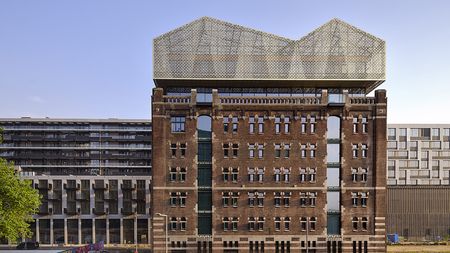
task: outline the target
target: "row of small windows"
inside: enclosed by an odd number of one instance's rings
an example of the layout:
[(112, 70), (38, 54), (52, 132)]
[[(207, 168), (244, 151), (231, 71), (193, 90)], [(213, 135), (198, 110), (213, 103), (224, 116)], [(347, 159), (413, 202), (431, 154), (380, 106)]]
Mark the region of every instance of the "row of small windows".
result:
[[(273, 205), (276, 207), (290, 207), (291, 203), (292, 192), (286, 191), (281, 192), (273, 192)], [(316, 207), (318, 192), (299, 192), (299, 199), (297, 200), (300, 207)], [(266, 192), (260, 192), (256, 191), (247, 193), (248, 202), (247, 203), (249, 207), (264, 207), (265, 203)], [(169, 192), (169, 205), (172, 207), (186, 207), (186, 202), (188, 194), (187, 192)], [(222, 207), (226, 208), (229, 207), (238, 207), (240, 192), (222, 192)], [(369, 192), (351, 192), (352, 205), (355, 207), (361, 206), (362, 207), (367, 207)]]
[[(266, 217), (248, 217), (247, 222), (247, 227), (248, 231), (264, 231), (266, 221)], [(278, 217), (273, 217), (274, 227), (275, 231), (291, 231), (291, 224), (293, 221), (291, 217), (280, 217), (276, 216)], [(315, 231), (317, 228), (317, 217), (299, 217), (299, 227), (300, 231)], [(187, 227), (187, 217), (171, 217), (169, 223), (169, 229), (173, 231), (186, 231)], [(238, 231), (240, 217), (222, 217), (222, 223), (223, 231)], [(353, 217), (351, 222), (353, 231), (367, 231), (369, 222), (367, 217)]]
[[(441, 135), (441, 131), (444, 137), (449, 137), (450, 135), (450, 128), (444, 128), (443, 127), (442, 132), (440, 128), (410, 128), (409, 131), (410, 137), (419, 138), (423, 138), (428, 139), (431, 137), (440, 137)], [(399, 137), (406, 137), (408, 132), (407, 128), (388, 128), (388, 140), (395, 140), (397, 135), (397, 131)]]
[[(277, 135), (283, 133), (287, 134), (291, 132), (291, 117), (287, 116), (276, 116), (274, 119), (274, 130)], [(313, 134), (316, 133), (316, 125), (317, 123), (316, 116), (301, 116), (300, 119), (301, 124), (300, 129), (300, 133), (309, 133)], [(249, 116), (249, 133), (252, 134), (257, 133), (261, 134), (264, 133), (265, 129), (264, 123), (265, 117), (256, 115), (257, 116)], [(224, 133), (230, 133), (228, 132), (237, 133), (238, 132), (239, 122), (239, 118), (236, 116), (232, 116), (228, 117), (223, 117), (223, 129)], [(365, 116), (361, 117), (353, 116), (353, 133), (368, 133), (368, 118)], [(186, 116), (171, 116), (171, 130), (173, 133), (180, 132), (185, 132)]]
[[(248, 217), (247, 226), (248, 231), (264, 231), (266, 219), (265, 217)], [(317, 217), (301, 217), (299, 220), (299, 227), (300, 231), (315, 231), (317, 226)], [(273, 219), (274, 223), (274, 227), (275, 231), (290, 231), (291, 227), (291, 223), (292, 221), (291, 217), (274, 217)], [(240, 217), (224, 217), (222, 219), (223, 231), (238, 231)]]
[[(409, 149), (413, 151), (419, 150), (418, 149), (418, 142), (416, 141), (412, 141), (408, 142), (404, 141), (388, 141), (387, 144), (387, 148), (390, 149), (401, 149), (406, 150), (407, 148), (407, 144), (409, 143)], [(422, 149), (450, 149), (450, 142), (448, 141), (442, 141), (444, 142), (438, 141), (423, 141), (420, 143)]]
[[(299, 172), (298, 179), (300, 183), (312, 183), (316, 182), (317, 168), (299, 168)], [(185, 182), (187, 174), (187, 169), (182, 167), (174, 167), (169, 169), (169, 180), (172, 182)], [(265, 179), (265, 168), (247, 168), (247, 178), (248, 182), (258, 182), (262, 183)], [(288, 183), (291, 179), (291, 168), (273, 168), (273, 181), (278, 182), (284, 182)], [(232, 182), (237, 183), (239, 179), (239, 168), (222, 168), (222, 178), (223, 182)], [(354, 182), (367, 182), (368, 176), (368, 168), (351, 168), (351, 180)], [(389, 164), (396, 161), (389, 160)]]
[[(264, 158), (265, 144), (252, 143), (248, 144), (249, 154), (249, 158)], [(289, 158), (291, 151), (291, 144), (283, 144), (274, 144), (274, 154), (275, 158)], [(305, 143), (307, 144), (300, 144), (300, 157), (305, 158), (309, 157), (312, 158), (316, 157), (317, 144)], [(225, 143), (222, 145), (224, 158), (230, 158), (230, 153), (233, 158), (238, 157), (239, 143)]]

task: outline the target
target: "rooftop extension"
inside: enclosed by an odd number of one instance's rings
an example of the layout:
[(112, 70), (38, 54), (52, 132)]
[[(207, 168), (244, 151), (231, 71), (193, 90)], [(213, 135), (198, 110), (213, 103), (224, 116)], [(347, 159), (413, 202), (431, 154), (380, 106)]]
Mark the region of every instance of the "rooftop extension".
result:
[(154, 64), (154, 80), (157, 87), (181, 86), (192, 87), (273, 87), (276, 80), (276, 87), (347, 88), (363, 88), (367, 94), (385, 81), (385, 42), (374, 36), (338, 19), (333, 19), (298, 40), (293, 40), (248, 28), (208, 17), (203, 17), (160, 36), (154, 39)]

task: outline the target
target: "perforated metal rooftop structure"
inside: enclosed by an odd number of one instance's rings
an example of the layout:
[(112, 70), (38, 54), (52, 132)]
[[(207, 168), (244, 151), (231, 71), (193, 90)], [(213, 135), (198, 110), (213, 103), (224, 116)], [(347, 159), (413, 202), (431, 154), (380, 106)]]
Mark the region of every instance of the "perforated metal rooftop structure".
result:
[(273, 86), (275, 80), (277, 86), (332, 87), (355, 87), (364, 88), (368, 93), (385, 80), (385, 42), (380, 39), (338, 19), (333, 19), (298, 40), (293, 40), (233, 24), (208, 17), (203, 17), (158, 37), (154, 39), (153, 57), (154, 63), (154, 79), (156, 86), (187, 86), (192, 85), (211, 86), (224, 84), (230, 86)]

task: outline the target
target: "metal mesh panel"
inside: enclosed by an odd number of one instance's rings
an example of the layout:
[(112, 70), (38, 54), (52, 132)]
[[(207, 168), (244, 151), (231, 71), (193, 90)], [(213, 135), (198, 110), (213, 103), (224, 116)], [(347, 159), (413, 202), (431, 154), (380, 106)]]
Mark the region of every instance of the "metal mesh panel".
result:
[(385, 80), (385, 42), (363, 31), (337, 19), (332, 20), (307, 35), (299, 40), (293, 40), (262, 32), (207, 17), (204, 17), (158, 37), (154, 39), (154, 79), (233, 79), (244, 80), (249, 79), (256, 80), (260, 79), (273, 80), (321, 80), (325, 79), (348, 80)]

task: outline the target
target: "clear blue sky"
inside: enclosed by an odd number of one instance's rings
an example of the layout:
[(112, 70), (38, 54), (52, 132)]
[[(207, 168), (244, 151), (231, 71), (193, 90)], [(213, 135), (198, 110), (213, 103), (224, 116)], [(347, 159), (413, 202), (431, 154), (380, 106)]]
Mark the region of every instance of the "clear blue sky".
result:
[(388, 89), (389, 105), (389, 123), (450, 123), (449, 111), (450, 107), (450, 1), (392, 1), (363, 1), (359, 0), (325, 1), (270, 1), (261, 0), (187, 1), (87, 0), (63, 1), (0, 0), (0, 118), (25, 116), (40, 117), (89, 118), (150, 118), (150, 97), (153, 86), (151, 61), (152, 39), (157, 36), (200, 17), (209, 16), (294, 39), (299, 38), (332, 18), (337, 17), (387, 41), (387, 80), (380, 88)]

